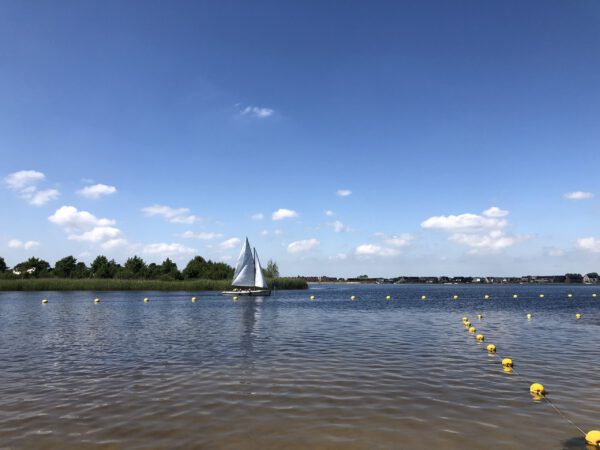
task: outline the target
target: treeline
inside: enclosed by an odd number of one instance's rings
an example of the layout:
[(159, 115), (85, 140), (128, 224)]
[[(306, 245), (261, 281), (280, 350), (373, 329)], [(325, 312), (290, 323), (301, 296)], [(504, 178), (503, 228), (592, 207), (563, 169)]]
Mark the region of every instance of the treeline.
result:
[(98, 279), (147, 280), (172, 281), (201, 279), (208, 280), (231, 280), (233, 273), (233, 268), (225, 263), (206, 260), (198, 255), (188, 262), (184, 269), (180, 271), (176, 263), (167, 258), (160, 264), (152, 263), (148, 264), (139, 256), (129, 257), (123, 265), (102, 255), (95, 258), (89, 267), (83, 262), (79, 261), (73, 256), (67, 256), (57, 261), (53, 267), (45, 260), (33, 257), (16, 265), (10, 271), (5, 262), (4, 258), (0, 257), (0, 277), (4, 279), (45, 278), (78, 279), (85, 279), (89, 278)]

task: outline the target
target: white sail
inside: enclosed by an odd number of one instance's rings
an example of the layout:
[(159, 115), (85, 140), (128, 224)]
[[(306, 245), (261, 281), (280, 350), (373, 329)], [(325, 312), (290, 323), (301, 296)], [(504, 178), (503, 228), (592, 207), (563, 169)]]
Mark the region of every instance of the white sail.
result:
[(234, 275), (232, 285), (238, 287), (247, 287), (254, 286), (255, 269), (254, 258), (247, 238), (239, 258)]
[(262, 288), (267, 288), (267, 285), (264, 279), (262, 270), (256, 249), (254, 249), (254, 256), (255, 274), (255, 278), (254, 283), (255, 281), (255, 287)]

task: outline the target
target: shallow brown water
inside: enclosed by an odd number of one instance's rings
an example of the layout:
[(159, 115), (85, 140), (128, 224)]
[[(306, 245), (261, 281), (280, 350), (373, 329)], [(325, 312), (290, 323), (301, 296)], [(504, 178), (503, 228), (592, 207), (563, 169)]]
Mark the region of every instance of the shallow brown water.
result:
[[(0, 293), (0, 449), (121, 449), (192, 448), (453, 449), (586, 449), (581, 434), (544, 401), (533, 401), (528, 392), (530, 382), (543, 382), (553, 402), (584, 430), (600, 429), (600, 299), (591, 298), (594, 287), (538, 286), (320, 286), (308, 291), (279, 292), (271, 298), (230, 300), (215, 293), (194, 293), (200, 300), (192, 304), (189, 293), (44, 293), (50, 303), (41, 305), (41, 293)], [(516, 372), (504, 373), (498, 356), (489, 356), (484, 349), (488, 343), (496, 344), (500, 356), (514, 359)], [(478, 344), (460, 323), (464, 313), (486, 337), (486, 344)], [(103, 300), (98, 306), (91, 303), (96, 294)], [(474, 316), (481, 311), (485, 316), (481, 322)], [(574, 312), (582, 312), (583, 319), (575, 320)], [(529, 311), (535, 315), (532, 321), (524, 317)]]

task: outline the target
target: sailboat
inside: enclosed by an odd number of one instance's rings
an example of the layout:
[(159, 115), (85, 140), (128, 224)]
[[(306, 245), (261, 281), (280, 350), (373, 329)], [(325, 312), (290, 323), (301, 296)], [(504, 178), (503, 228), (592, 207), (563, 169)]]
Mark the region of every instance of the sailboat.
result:
[(271, 292), (268, 288), (264, 278), (262, 269), (256, 249), (252, 249), (247, 238), (246, 239), (238, 259), (234, 273), (232, 284), (234, 290), (221, 292), (226, 295), (270, 296)]

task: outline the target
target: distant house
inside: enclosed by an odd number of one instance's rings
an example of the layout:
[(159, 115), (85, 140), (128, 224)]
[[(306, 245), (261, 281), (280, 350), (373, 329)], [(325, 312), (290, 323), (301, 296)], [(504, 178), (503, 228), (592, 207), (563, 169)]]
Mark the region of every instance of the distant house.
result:
[(583, 280), (582, 280), (584, 284), (595, 284), (599, 281), (597, 277), (590, 277), (589, 274), (584, 276), (583, 275)]

